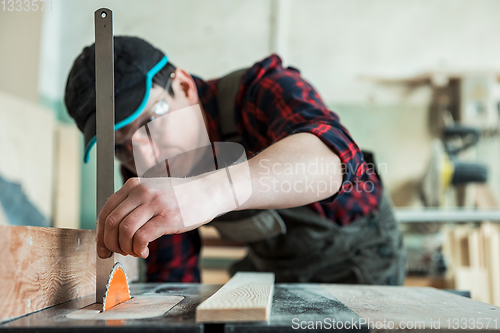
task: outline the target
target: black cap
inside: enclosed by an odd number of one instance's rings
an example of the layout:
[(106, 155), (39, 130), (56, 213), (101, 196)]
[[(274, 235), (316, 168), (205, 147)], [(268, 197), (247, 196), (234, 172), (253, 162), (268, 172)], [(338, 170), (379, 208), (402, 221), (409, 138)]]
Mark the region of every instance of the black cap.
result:
[[(115, 104), (115, 130), (124, 127), (136, 119), (142, 113), (149, 97), (153, 76), (168, 63), (168, 59), (164, 53), (147, 42), (137, 37), (114, 36), (114, 72)], [(96, 140), (96, 102), (95, 79), (95, 47), (94, 43), (84, 49), (74, 62), (67, 81), (64, 101), (70, 116), (75, 120), (78, 127), (84, 134), (85, 146), (84, 162), (88, 161), (89, 153)]]

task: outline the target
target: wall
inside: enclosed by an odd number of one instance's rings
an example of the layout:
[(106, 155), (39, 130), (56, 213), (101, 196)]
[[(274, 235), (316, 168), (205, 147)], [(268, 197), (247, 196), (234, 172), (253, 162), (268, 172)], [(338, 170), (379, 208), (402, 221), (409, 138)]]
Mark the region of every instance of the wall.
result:
[(30, 202), (35, 205), (43, 216), (49, 221), (52, 216), (52, 195), (54, 186), (53, 161), (54, 152), (53, 137), (55, 122), (53, 115), (50, 111), (37, 104), (7, 93), (0, 91), (0, 147), (0, 175), (10, 182), (18, 183)]
[[(38, 82), (40, 35), (42, 20), (42, 12), (9, 11), (0, 4), (0, 174), (8, 181), (18, 183), (30, 202), (37, 206), (40, 212), (45, 218), (50, 219), (52, 212), (52, 205), (51, 198), (53, 186), (52, 161), (53, 152), (52, 141), (52, 132), (54, 124), (54, 120), (50, 110), (37, 106), (39, 97)], [(6, 223), (5, 216), (1, 219)]]
[[(29, 100), (34, 102), (38, 102), (38, 64), (40, 44), (40, 34), (42, 18), (42, 12), (4, 11), (2, 3), (0, 5), (0, 91), (4, 91)], [(7, 111), (0, 109), (0, 113)]]
[(377, 74), (397, 76), (415, 74), (423, 70), (444, 68), (457, 69), (500, 69), (500, 43), (495, 42), (500, 39), (500, 22), (496, 15), (500, 9), (500, 2), (495, 0), (379, 0), (375, 1), (353, 0), (332, 1), (328, 0), (292, 0), (287, 57), (289, 63), (299, 66), (318, 87), (328, 101), (366, 102), (370, 100), (385, 100), (373, 85), (359, 80), (361, 74)]

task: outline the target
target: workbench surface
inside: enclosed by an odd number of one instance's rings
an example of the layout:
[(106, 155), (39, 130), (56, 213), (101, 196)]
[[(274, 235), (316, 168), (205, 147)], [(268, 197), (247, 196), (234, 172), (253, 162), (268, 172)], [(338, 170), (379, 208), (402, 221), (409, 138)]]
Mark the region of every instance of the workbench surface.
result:
[(331, 331), (334, 327), (337, 331), (362, 332), (383, 330), (383, 327), (403, 330), (401, 325), (409, 329), (434, 329), (439, 328), (453, 331), (458, 328), (467, 331), (476, 331), (480, 325), (490, 331), (500, 331), (500, 308), (479, 302), (444, 291), (428, 288), (306, 284), (275, 284), (270, 323), (236, 323), (202, 324), (195, 322), (195, 311), (197, 306), (219, 289), (220, 285), (192, 284), (132, 284), (131, 289), (132, 296), (146, 295), (185, 296), (183, 300), (162, 316), (148, 319), (106, 320), (81, 320), (69, 319), (66, 315), (95, 302), (95, 295), (79, 298), (20, 318), (0, 325), (0, 332), (96, 332), (108, 332), (117, 330), (123, 332), (224, 332), (296, 332), (298, 328), (305, 328)]

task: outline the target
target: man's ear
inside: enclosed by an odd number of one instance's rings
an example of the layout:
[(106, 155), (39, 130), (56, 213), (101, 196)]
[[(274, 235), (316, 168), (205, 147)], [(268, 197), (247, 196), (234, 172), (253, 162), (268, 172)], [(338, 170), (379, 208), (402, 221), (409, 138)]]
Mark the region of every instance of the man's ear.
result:
[(198, 97), (198, 93), (196, 85), (191, 75), (181, 68), (177, 68), (175, 71), (175, 76), (172, 83), (172, 88), (176, 97), (178, 93), (179, 94), (188, 99), (190, 103), (194, 104), (198, 103), (199, 98)]

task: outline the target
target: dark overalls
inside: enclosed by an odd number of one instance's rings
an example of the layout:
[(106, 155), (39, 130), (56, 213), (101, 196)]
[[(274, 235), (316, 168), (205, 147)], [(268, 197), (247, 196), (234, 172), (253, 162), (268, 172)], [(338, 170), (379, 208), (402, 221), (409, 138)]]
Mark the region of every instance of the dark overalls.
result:
[[(383, 191), (377, 211), (352, 221), (348, 226), (341, 226), (330, 220), (322, 217), (306, 206), (285, 209), (257, 210), (247, 210), (230, 212), (216, 218), (209, 225), (216, 227), (223, 240), (245, 242), (249, 248), (247, 256), (230, 268), (231, 275), (238, 271), (265, 271), (275, 273), (276, 282), (311, 282), (391, 285), (402, 285), (405, 275), (405, 256), (403, 248), (402, 236), (392, 210), (392, 203), (387, 192)], [(219, 80), (218, 87), (218, 102), (221, 122), (222, 134), (235, 133), (234, 114), (234, 103), (239, 83), (246, 69), (244, 69), (232, 73)], [(366, 162), (373, 163), (371, 154), (363, 152)], [(235, 136), (227, 140), (238, 142), (239, 138)]]

